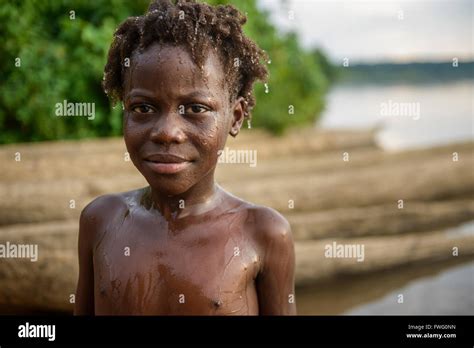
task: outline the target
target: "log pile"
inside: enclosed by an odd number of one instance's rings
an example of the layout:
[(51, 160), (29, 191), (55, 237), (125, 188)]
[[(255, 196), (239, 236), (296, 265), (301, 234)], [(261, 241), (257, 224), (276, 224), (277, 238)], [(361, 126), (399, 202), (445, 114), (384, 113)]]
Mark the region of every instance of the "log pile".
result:
[[(251, 167), (247, 164), (219, 164), (216, 177), (219, 184), (234, 194), (250, 201), (277, 209), (290, 221), (294, 235), (297, 261), (296, 283), (301, 286), (347, 274), (354, 275), (392, 269), (398, 266), (448, 260), (458, 256), (474, 258), (474, 238), (470, 224), (461, 234), (452, 228), (474, 220), (474, 174), (473, 143), (456, 144), (433, 148), (387, 153), (376, 146), (372, 132), (306, 130), (293, 131), (281, 139), (253, 130), (227, 142), (230, 149), (257, 150), (257, 167)], [(0, 159), (3, 165), (0, 174), (0, 243), (39, 244), (39, 261), (0, 258), (0, 308), (14, 307), (43, 311), (70, 311), (77, 278), (77, 234), (79, 213), (86, 204), (101, 194), (125, 191), (145, 186), (145, 181), (127, 159), (122, 139), (10, 145), (0, 148)], [(336, 245), (364, 245), (364, 259), (361, 263), (355, 258), (327, 257), (327, 248)], [(458, 161), (453, 161), (453, 153), (457, 153)]]

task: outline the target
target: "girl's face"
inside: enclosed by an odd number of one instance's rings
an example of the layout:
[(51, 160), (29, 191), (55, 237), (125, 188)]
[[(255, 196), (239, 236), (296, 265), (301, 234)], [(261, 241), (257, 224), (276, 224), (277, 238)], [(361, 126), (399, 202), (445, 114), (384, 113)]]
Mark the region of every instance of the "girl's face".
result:
[(185, 192), (205, 178), (213, 179), (213, 174), (218, 158), (218, 151), (224, 148), (227, 135), (232, 127), (240, 127), (243, 117), (242, 102), (238, 101), (231, 106), (224, 78), (224, 73), (219, 58), (211, 53), (205, 62), (202, 71), (195, 65), (191, 57), (184, 48), (177, 46), (154, 44), (141, 53), (135, 54), (128, 72), (126, 74), (123, 99), (124, 105), (124, 137), (127, 149), (134, 164), (146, 179), (152, 188), (167, 195), (177, 195)]

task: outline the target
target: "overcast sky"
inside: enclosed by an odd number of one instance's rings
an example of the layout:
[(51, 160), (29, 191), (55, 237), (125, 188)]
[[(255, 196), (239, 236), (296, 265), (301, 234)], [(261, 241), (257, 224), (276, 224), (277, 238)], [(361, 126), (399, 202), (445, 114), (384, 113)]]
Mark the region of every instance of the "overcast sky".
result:
[(272, 20), (281, 31), (292, 29), (297, 31), (304, 45), (322, 47), (335, 62), (347, 57), (353, 62), (362, 61), (403, 61), (450, 60), (454, 57), (461, 59), (474, 59), (473, 46), (473, 8), (474, 0), (333, 0), (259, 0), (260, 7), (270, 10)]

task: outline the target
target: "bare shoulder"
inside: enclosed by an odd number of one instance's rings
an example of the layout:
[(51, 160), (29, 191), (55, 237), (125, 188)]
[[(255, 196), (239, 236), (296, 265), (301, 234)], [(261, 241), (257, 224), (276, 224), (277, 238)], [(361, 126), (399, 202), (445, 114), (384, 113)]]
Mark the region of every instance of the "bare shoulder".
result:
[(260, 206), (256, 209), (256, 215), (258, 223), (262, 227), (262, 231), (268, 235), (266, 236), (272, 238), (277, 237), (282, 237), (291, 235), (291, 228), (289, 223), (284, 216), (274, 209), (268, 207)]
[(294, 243), (290, 225), (286, 218), (282, 216), (278, 211), (268, 207), (254, 205), (248, 208), (249, 212), (249, 218), (253, 217), (253, 239), (256, 241), (262, 262), (259, 271), (264, 272), (271, 270), (271, 272), (277, 272), (285, 268), (280, 265), (294, 262)]
[(261, 206), (256, 206), (252, 208), (255, 219), (255, 235), (258, 242), (259, 255), (258, 270), (255, 280), (259, 305), (259, 313), (262, 315), (283, 315), (296, 314), (296, 307), (293, 301), (289, 301), (294, 295), (295, 250), (290, 225), (286, 219), (274, 209)]
[(278, 239), (291, 237), (291, 228), (289, 223), (285, 217), (277, 211), (269, 207), (262, 206), (256, 205), (252, 205), (248, 207), (249, 215), (253, 217), (255, 225), (255, 232), (263, 238), (268, 239)]
[(246, 207), (248, 214), (247, 224), (248, 223), (252, 225), (251, 229), (255, 240), (257, 240), (259, 245), (265, 250), (269, 248), (270, 246), (279, 248), (293, 248), (293, 239), (290, 224), (284, 216), (274, 209), (268, 207), (246, 203)]
[(142, 189), (135, 190), (121, 193), (103, 195), (96, 198), (92, 201), (82, 210), (80, 220), (80, 234), (86, 234), (88, 238), (93, 238), (97, 232), (103, 229), (104, 223), (113, 219), (119, 214), (126, 210), (129, 201), (137, 199)]
[(117, 194), (108, 194), (100, 196), (91, 201), (81, 212), (81, 220), (84, 220), (84, 222), (94, 220), (99, 223), (102, 217), (112, 211), (125, 205), (125, 198), (124, 193), (119, 193)]
[(236, 207), (241, 211), (245, 211), (246, 215), (246, 229), (252, 233), (254, 238), (266, 241), (276, 239), (281, 239), (292, 238), (291, 228), (289, 223), (284, 216), (274, 209), (264, 206), (251, 203), (233, 195), (231, 193), (224, 191), (226, 195), (228, 202), (231, 202), (231, 206)]

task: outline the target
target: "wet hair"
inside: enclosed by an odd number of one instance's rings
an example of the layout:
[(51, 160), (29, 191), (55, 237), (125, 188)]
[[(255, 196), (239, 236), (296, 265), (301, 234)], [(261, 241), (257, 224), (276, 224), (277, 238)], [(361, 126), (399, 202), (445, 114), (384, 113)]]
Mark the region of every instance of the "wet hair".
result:
[(202, 69), (203, 65), (212, 49), (220, 59), (224, 70), (223, 80), (228, 85), (231, 101), (238, 97), (243, 97), (245, 101), (244, 113), (246, 118), (250, 119), (250, 112), (255, 104), (255, 98), (253, 92), (253, 85), (256, 80), (265, 81), (268, 75), (267, 67), (264, 63), (267, 59), (266, 53), (243, 33), (242, 27), (248, 19), (241, 12), (231, 5), (225, 5), (213, 6), (193, 0), (155, 0), (150, 4), (146, 13), (141, 16), (128, 18), (116, 30), (108, 55), (108, 59), (104, 70), (103, 87), (105, 92), (114, 103), (123, 99), (123, 89), (125, 72), (127, 68), (124, 63), (127, 57), (129, 62), (133, 54), (142, 52), (154, 43), (167, 44), (182, 46), (189, 52), (194, 63)]

